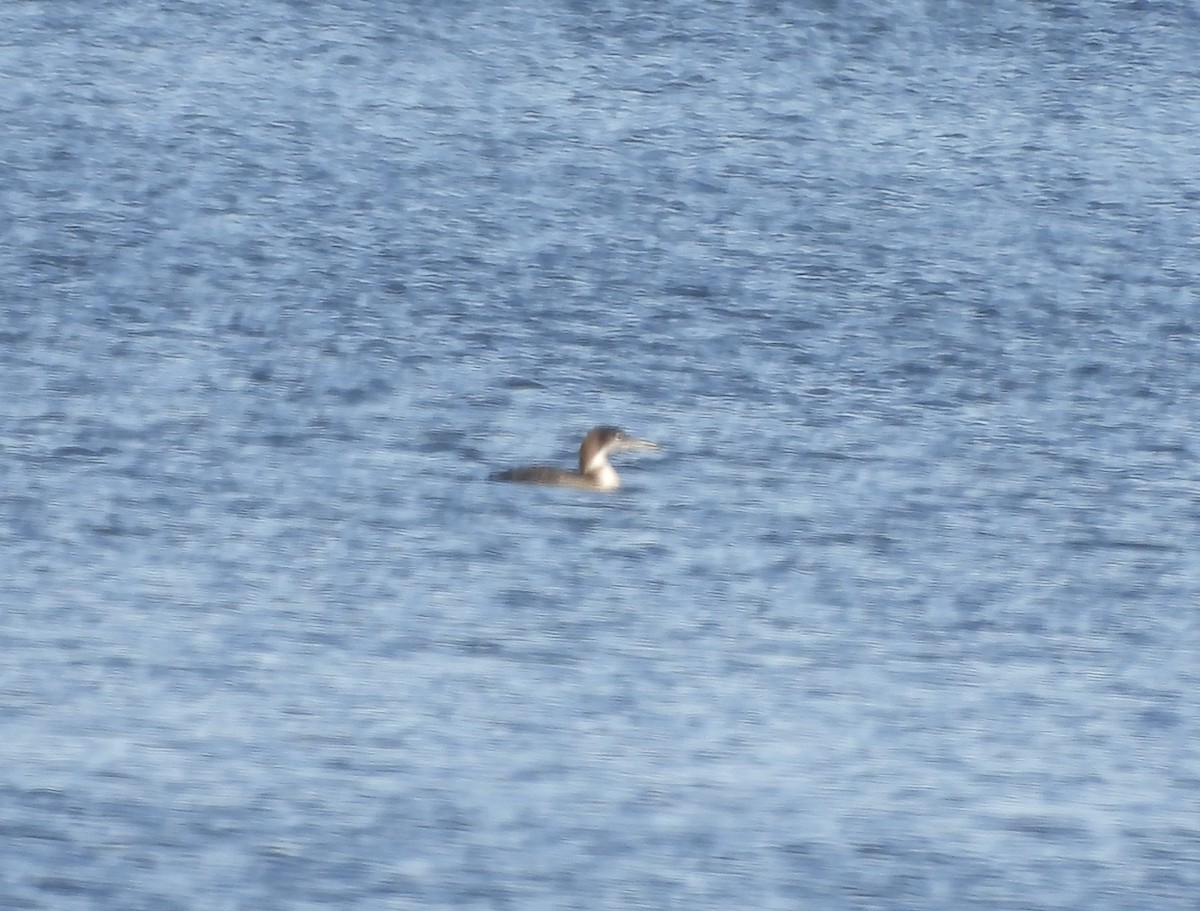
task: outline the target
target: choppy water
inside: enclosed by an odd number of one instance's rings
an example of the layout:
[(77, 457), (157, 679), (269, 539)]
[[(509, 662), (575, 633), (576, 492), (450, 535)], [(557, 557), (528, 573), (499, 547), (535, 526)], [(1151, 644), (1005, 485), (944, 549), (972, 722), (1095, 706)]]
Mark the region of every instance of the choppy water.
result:
[[(11, 909), (579, 908), (1196, 909), (1200, 891), (1200, 485), (1199, 481), (1200, 11), (1187, 3), (440, 3), (89, 4), (57, 0), (0, 7), (0, 632), (0, 908)], [(582, 431), (604, 421), (666, 443), (664, 455), (623, 459), (624, 490), (610, 497), (487, 483), (489, 470), (533, 459), (569, 463)]]

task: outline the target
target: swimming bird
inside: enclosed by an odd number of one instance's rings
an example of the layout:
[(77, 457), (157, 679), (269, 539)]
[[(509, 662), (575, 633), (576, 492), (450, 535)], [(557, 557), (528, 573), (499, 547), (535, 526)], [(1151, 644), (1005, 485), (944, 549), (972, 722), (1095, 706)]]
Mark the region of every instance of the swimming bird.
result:
[(522, 467), (492, 474), (491, 479), (603, 491), (611, 491), (620, 488), (620, 479), (607, 457), (612, 453), (623, 451), (655, 451), (661, 448), (657, 443), (633, 438), (618, 428), (609, 426), (598, 426), (589, 431), (582, 441), (579, 451), (579, 471), (573, 471), (543, 466)]

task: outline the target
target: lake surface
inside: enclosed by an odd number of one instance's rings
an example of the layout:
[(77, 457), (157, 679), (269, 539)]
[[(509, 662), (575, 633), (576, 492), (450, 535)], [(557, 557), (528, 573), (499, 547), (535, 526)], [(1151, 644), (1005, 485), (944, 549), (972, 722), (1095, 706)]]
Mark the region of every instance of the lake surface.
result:
[[(9, 911), (364, 908), (369, 909), (1194, 909), (1200, 899), (1200, 55), (1200, 10), (1192, 3), (911, 2), (297, 3), (23, 1), (0, 9), (0, 841), (0, 906)], [(663, 453), (620, 458), (624, 488), (611, 496), (488, 482), (490, 471), (531, 461), (570, 465), (583, 432), (606, 422), (665, 444)]]

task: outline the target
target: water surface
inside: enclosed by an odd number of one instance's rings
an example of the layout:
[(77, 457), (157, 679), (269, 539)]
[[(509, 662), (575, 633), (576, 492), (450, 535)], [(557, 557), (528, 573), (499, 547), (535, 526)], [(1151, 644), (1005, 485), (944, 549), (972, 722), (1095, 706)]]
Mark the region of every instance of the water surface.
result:
[[(65, 1), (9, 3), (0, 14), (0, 159), (0, 638), (0, 904), (7, 909), (583, 908), (1190, 909), (1200, 888), (1200, 596), (1196, 289), (1200, 284), (1200, 19), (1190, 4), (840, 3), (397, 5), (365, 2), (99, 6)], [(570, 463), (583, 431), (603, 422), (665, 443), (663, 455), (622, 458), (623, 491), (609, 497), (486, 482), (489, 471), (528, 460)]]

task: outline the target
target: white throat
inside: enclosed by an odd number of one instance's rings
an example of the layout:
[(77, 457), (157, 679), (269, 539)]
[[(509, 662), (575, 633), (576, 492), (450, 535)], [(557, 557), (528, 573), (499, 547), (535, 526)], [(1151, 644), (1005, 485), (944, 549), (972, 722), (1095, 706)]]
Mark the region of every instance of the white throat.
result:
[(620, 488), (620, 481), (619, 477), (609, 461), (605, 452), (601, 450), (594, 455), (583, 467), (583, 473), (593, 480), (598, 488), (604, 490), (614, 490)]

